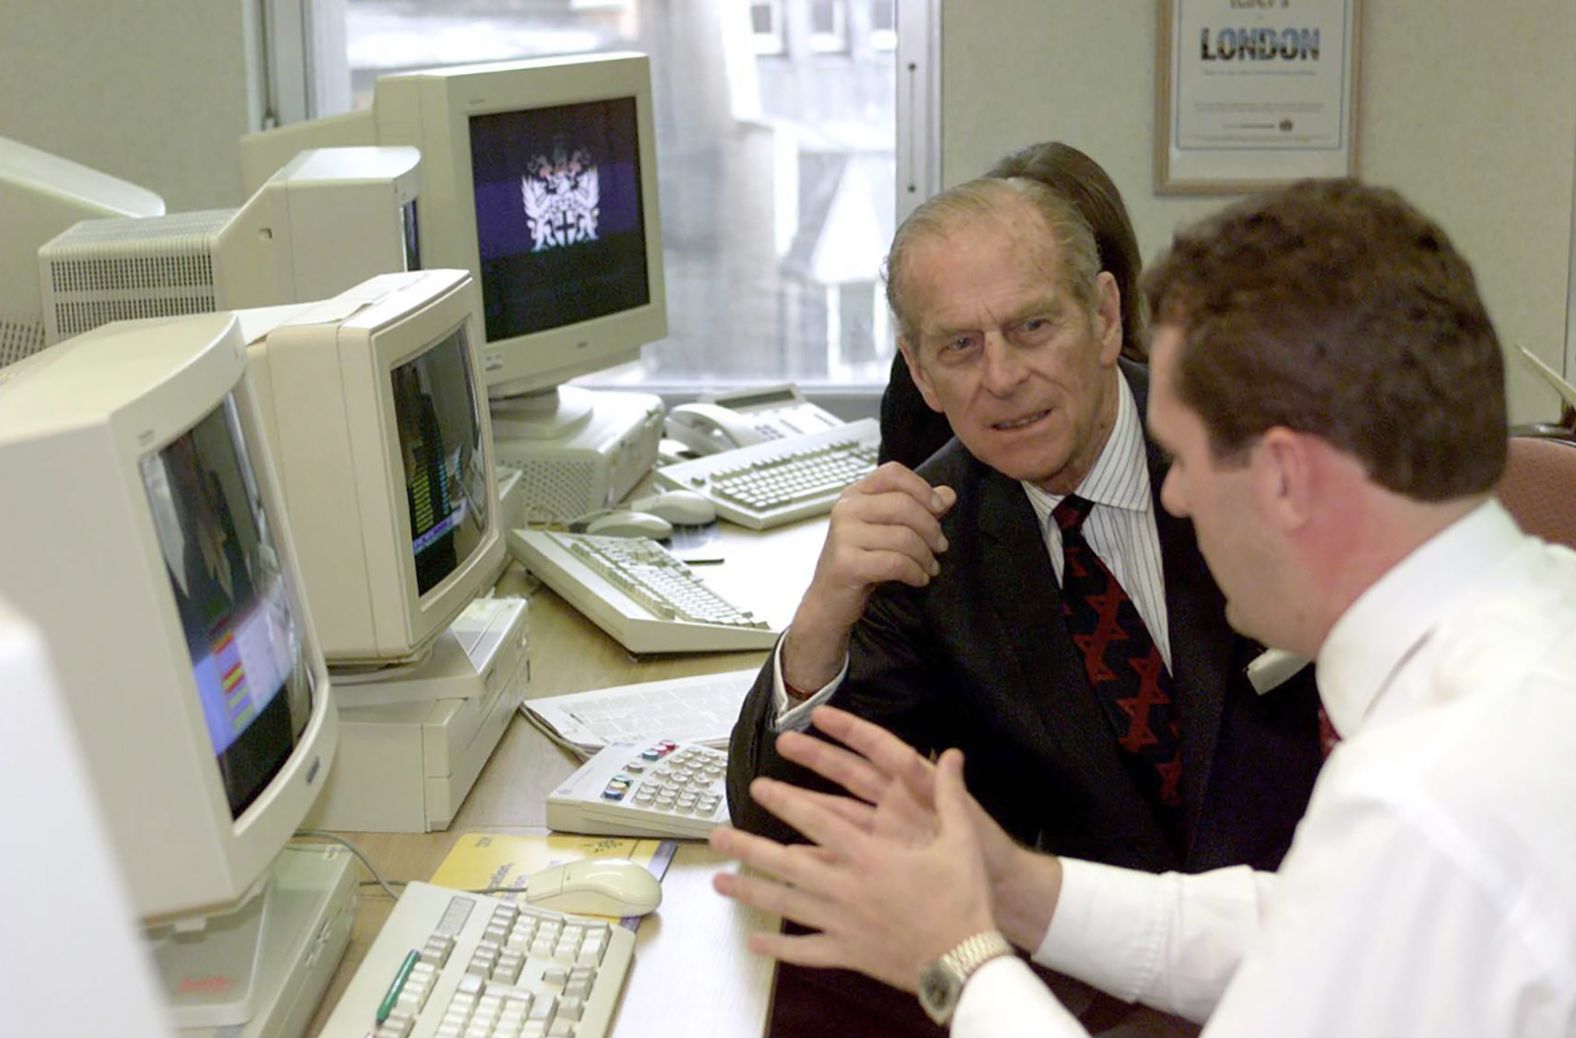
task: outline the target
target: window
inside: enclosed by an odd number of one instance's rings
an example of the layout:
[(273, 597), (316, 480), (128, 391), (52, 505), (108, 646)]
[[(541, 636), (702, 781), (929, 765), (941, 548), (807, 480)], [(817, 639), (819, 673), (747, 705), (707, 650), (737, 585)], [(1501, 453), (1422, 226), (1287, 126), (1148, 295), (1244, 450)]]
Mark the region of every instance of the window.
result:
[(850, 50), (845, 0), (813, 0), (810, 4), (810, 49), (817, 53), (842, 53)]
[[(895, 346), (878, 270), (895, 225), (897, 207), (897, 7), (894, 0), (595, 0), (473, 0), (463, 5), (417, 0), (344, 0), (346, 55), (354, 105), (367, 106), (376, 76), (389, 71), (567, 53), (636, 49), (652, 56), (670, 336), (644, 349), (641, 362), (603, 375), (600, 380), (692, 388), (792, 380), (806, 387), (884, 385)], [(931, 7), (937, 0), (908, 0), (904, 7)]]
[(783, 13), (780, 0), (765, 0), (765, 2), (750, 2), (751, 31), (753, 36), (754, 52), (760, 57), (786, 54)]
[(897, 27), (895, 5), (895, 0), (870, 0), (869, 6), (870, 26), (870, 44), (873, 50), (895, 50), (897, 46)]

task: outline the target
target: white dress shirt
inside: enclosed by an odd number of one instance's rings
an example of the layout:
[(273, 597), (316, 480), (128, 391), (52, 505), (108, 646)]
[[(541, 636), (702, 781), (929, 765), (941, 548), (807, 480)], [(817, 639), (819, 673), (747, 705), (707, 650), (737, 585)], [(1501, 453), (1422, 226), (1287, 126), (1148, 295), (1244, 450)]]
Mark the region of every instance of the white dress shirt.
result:
[[(1075, 493), (1095, 504), (1082, 528), (1092, 550), (1109, 567), (1136, 607), (1169, 670), (1171, 659), (1161, 556), (1152, 498), (1142, 422), (1131, 388), (1118, 370), (1118, 412), (1110, 436)], [(835, 679), (799, 704), (790, 700), (781, 676), (781, 638), (773, 655), (776, 709), (774, 731), (801, 729), (808, 725), (810, 711), (830, 697), (846, 675), (847, 661)], [(1064, 497), (1053, 495), (1026, 481), (1021, 484), (1037, 516), (1048, 555), (1060, 583), (1064, 562), (1061, 531), (1050, 515)]]
[[(1523, 535), (1498, 503), (1491, 500), (1418, 549), (1359, 597), (1331, 631), (1317, 658), (1321, 696), (1343, 741), (1327, 761), (1279, 874), (1237, 867), (1195, 876), (1153, 876), (1068, 859), (1055, 917), (1033, 958), (1123, 997), (1202, 1021), (1214, 1036), (1499, 1038), (1576, 1035), (1576, 554)], [(998, 959), (981, 968), (966, 987), (953, 1022), (953, 1036), (1084, 1034), (1018, 959)]]

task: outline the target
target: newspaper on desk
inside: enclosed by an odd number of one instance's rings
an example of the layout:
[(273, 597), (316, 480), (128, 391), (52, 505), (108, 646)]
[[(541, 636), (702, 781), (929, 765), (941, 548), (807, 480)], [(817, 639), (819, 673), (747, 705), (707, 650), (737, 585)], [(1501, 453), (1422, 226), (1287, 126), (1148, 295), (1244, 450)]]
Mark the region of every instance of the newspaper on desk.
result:
[(547, 736), (585, 759), (612, 742), (664, 738), (725, 749), (744, 699), (760, 671), (752, 669), (633, 684), (577, 693), (522, 701), (520, 711)]

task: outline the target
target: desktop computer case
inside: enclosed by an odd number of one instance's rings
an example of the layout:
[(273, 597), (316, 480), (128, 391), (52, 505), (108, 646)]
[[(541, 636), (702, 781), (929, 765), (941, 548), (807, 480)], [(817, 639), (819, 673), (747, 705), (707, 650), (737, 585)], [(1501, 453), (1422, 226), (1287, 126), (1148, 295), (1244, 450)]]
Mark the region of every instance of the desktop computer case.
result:
[(141, 218), (108, 218), (81, 222), (39, 249), (39, 258), (46, 338), (54, 344), (114, 320), (162, 317), (215, 311), (218, 307), (212, 241), (232, 217), (234, 210), (210, 210)]
[[(175, 1038), (300, 1038), (325, 994), (348, 944), (358, 904), (359, 867), (350, 851), (336, 845), (292, 845), (283, 849), (273, 868), (275, 891), (254, 957), (235, 961), (211, 957), (187, 958), (183, 964), (194, 972), (163, 975)], [(232, 1022), (192, 1022), (191, 1018), (220, 1017), (238, 1009), (246, 1018)], [(226, 1000), (244, 990), (245, 1006), (227, 1006)]]
[(660, 398), (652, 394), (596, 390), (594, 410), (587, 421), (563, 439), (540, 439), (511, 435), (511, 421), (495, 411), (492, 421), (497, 462), (520, 471), (520, 493), (526, 522), (549, 520), (567, 522), (594, 510), (608, 508), (624, 498), (655, 465), (663, 429), (664, 411)]
[(431, 682), (433, 687), (466, 694), (427, 701), (339, 709), (339, 748), (324, 790), (306, 821), (310, 827), (333, 830), (420, 833), (447, 829), (524, 697), (529, 677), (526, 601), (509, 598), (517, 607), (503, 636), (476, 641), (471, 656), (434, 653), (410, 680)]

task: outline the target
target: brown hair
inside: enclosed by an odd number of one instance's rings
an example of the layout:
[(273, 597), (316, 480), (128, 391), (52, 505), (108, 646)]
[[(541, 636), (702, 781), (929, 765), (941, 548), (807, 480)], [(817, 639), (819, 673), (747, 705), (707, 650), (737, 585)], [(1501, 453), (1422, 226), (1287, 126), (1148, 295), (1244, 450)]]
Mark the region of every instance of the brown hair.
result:
[(1043, 183), (1070, 201), (1088, 223), (1094, 236), (1100, 267), (1113, 275), (1119, 290), (1123, 339), (1122, 354), (1141, 363), (1147, 359), (1144, 312), (1138, 281), (1142, 258), (1134, 229), (1120, 193), (1104, 169), (1084, 152), (1062, 142), (1044, 142), (1028, 146), (1001, 159), (985, 175), (989, 177), (1019, 177)]
[[(912, 340), (916, 334), (914, 302), (908, 295), (906, 260), (915, 241), (945, 234), (966, 221), (986, 219), (1010, 219), (1016, 215), (1011, 209), (1019, 199), (1039, 214), (1056, 245), (1064, 286), (1091, 312), (1098, 304), (1099, 257), (1090, 225), (1070, 201), (1044, 184), (1030, 179), (981, 177), (950, 187), (921, 203), (898, 228), (883, 266), (888, 303), (904, 336)], [(1041, 262), (1049, 263), (1048, 249), (1036, 230), (1028, 242), (1036, 251)]]
[(1141, 280), (1155, 322), (1182, 329), (1176, 379), (1180, 398), (1202, 417), (1217, 456), (1230, 458), (1274, 425), (1312, 434), (1361, 460), (1374, 482), (1416, 500), (1439, 501), (1490, 490), (1505, 464), (1507, 428), (1502, 352), (1468, 266), (1441, 229), (1392, 191), (1347, 180), (1309, 180), (1246, 200), (1177, 233), (1167, 252)]

